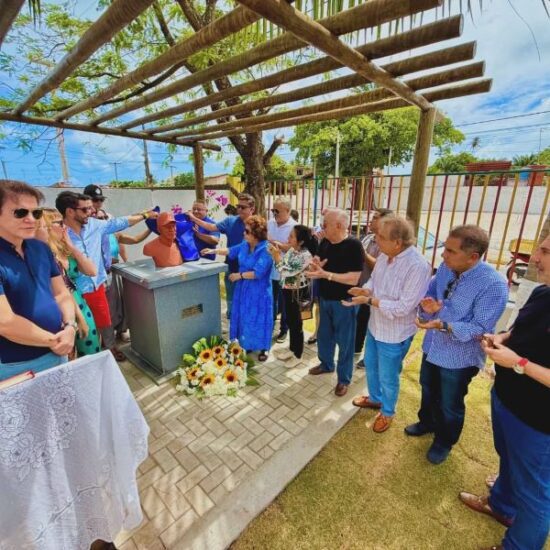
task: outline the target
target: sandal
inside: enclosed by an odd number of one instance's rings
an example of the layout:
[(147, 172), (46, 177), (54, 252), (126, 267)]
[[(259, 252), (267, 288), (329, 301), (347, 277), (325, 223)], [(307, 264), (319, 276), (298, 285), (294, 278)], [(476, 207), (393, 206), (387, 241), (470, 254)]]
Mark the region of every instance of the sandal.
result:
[(115, 346), (113, 346), (110, 350), (114, 357), (117, 362), (122, 362), (126, 360), (126, 358), (124, 354)]
[(263, 350), (258, 354), (258, 359), (260, 362), (264, 362), (267, 360), (268, 356), (267, 352)]
[(312, 336), (308, 338), (307, 343), (308, 344), (315, 344), (317, 342), (317, 338), (316, 336)]

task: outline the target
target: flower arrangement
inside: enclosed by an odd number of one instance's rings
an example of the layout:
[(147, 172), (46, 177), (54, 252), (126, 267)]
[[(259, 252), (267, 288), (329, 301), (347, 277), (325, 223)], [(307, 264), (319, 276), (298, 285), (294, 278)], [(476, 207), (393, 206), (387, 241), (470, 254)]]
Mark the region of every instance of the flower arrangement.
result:
[(176, 372), (180, 377), (180, 381), (176, 386), (176, 390), (199, 397), (219, 395), (226, 396), (236, 396), (239, 388), (249, 385), (257, 385), (254, 369), (254, 362), (239, 345), (238, 341), (229, 342), (218, 336), (212, 336), (208, 338), (202, 338), (193, 344), (193, 353), (183, 355), (181, 364)]

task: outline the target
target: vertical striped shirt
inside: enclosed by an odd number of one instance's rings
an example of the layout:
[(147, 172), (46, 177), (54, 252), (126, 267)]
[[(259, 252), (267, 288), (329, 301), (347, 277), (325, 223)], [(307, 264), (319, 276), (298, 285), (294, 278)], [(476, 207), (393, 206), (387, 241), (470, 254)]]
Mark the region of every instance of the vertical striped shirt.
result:
[(410, 246), (391, 260), (383, 253), (378, 257), (370, 279), (363, 287), (372, 291), (373, 298), (380, 299), (380, 307), (372, 307), (368, 326), (370, 331), (376, 340), (387, 343), (400, 343), (416, 333), (415, 319), (417, 306), (426, 293), (431, 276), (431, 266), (414, 246)]

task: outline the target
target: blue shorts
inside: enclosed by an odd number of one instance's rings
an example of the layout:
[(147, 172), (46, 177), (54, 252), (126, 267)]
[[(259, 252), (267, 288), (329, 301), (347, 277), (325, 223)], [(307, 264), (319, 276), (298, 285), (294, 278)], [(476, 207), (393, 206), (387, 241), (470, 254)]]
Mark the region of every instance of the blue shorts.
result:
[(67, 362), (67, 356), (61, 356), (57, 355), (52, 352), (49, 352), (39, 357), (31, 360), (11, 363), (0, 363), (0, 380), (3, 380), (30, 370), (35, 373), (55, 367)]

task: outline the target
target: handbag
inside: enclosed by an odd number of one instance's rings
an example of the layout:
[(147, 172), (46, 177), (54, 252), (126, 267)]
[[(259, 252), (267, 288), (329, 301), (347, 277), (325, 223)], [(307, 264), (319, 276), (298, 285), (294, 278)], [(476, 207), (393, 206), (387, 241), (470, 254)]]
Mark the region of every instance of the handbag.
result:
[(311, 288), (311, 281), (309, 281), (307, 286), (303, 287), (298, 290), (298, 301), (300, 310), (301, 320), (309, 320), (313, 318), (313, 304)]

